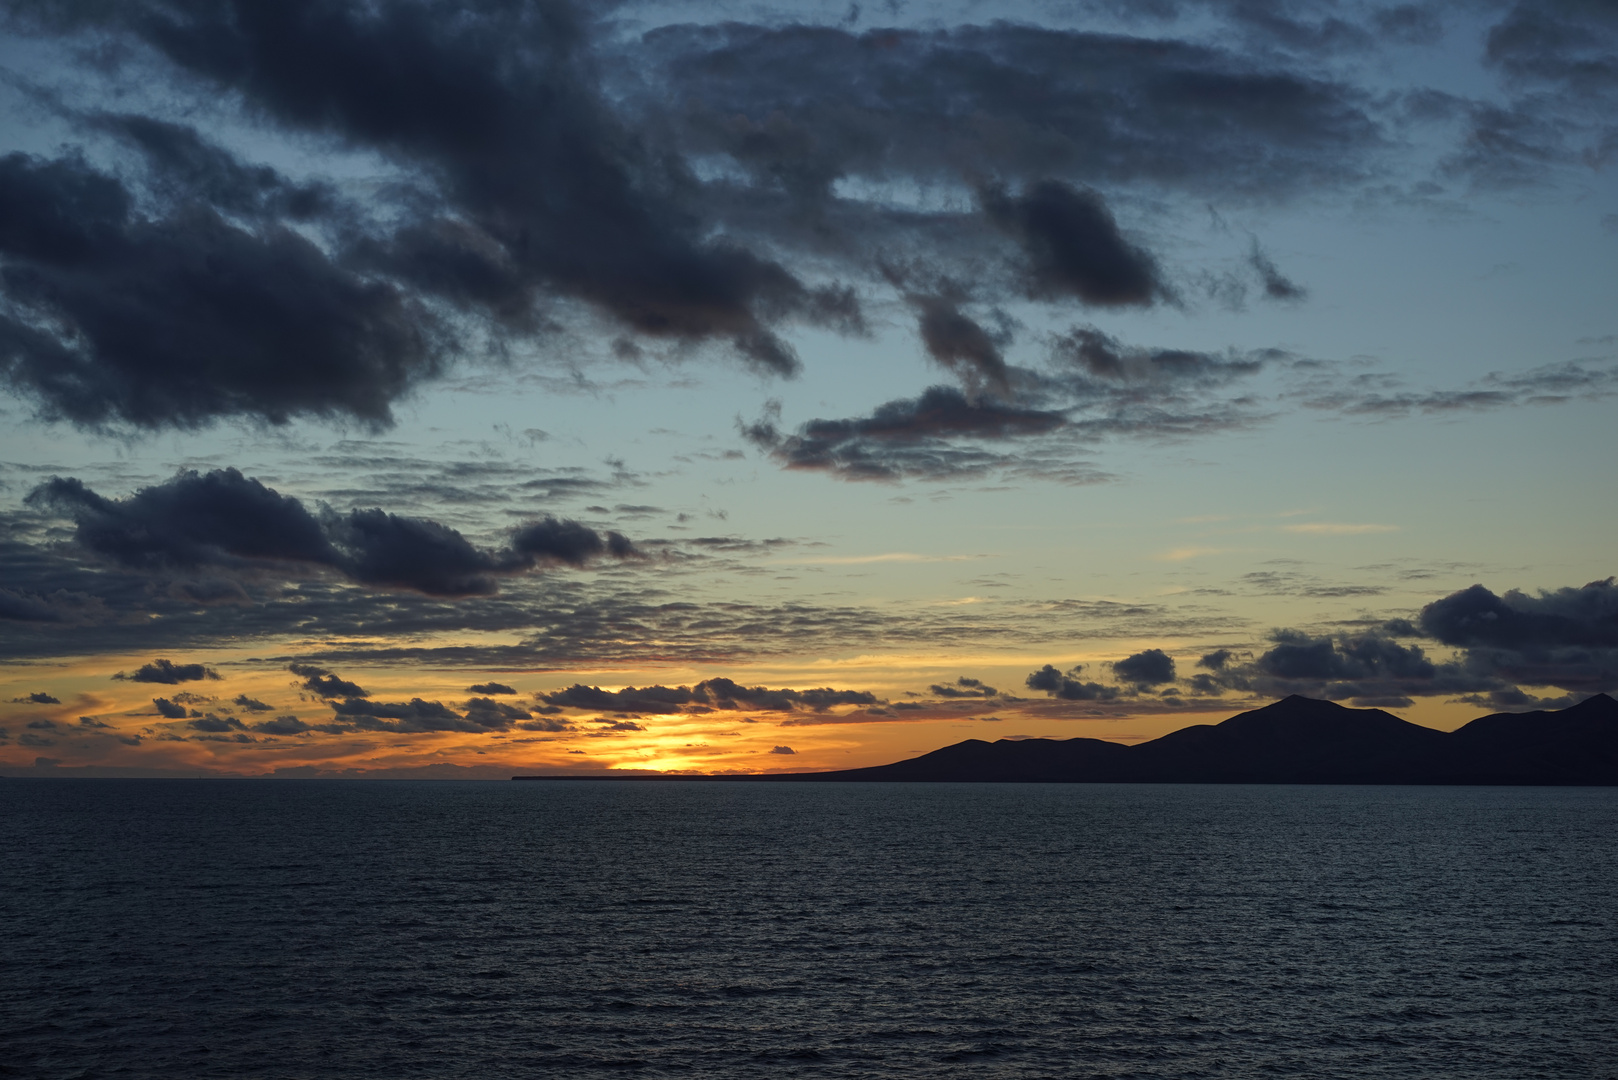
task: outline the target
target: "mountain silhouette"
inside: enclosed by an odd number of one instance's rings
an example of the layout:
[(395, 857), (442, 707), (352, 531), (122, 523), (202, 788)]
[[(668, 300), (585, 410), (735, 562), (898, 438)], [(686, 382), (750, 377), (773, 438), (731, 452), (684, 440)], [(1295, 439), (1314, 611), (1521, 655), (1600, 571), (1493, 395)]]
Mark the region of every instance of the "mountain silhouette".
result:
[(795, 775), (800, 780), (1374, 784), (1618, 784), (1618, 701), (1602, 693), (1566, 710), (1483, 716), (1451, 734), (1414, 724), (1379, 709), (1358, 709), (1295, 695), (1212, 725), (1196, 725), (1132, 747), (1093, 739), (968, 740), (907, 761), (855, 770)]
[(830, 772), (674, 778), (812, 782), (883, 781), (1386, 784), (1618, 785), (1618, 702), (1604, 693), (1564, 710), (1490, 714), (1448, 733), (1410, 723), (1379, 709), (1358, 709), (1295, 695), (1215, 724), (1187, 727), (1151, 741), (1129, 746), (1097, 739), (967, 740), (912, 759), (879, 766)]

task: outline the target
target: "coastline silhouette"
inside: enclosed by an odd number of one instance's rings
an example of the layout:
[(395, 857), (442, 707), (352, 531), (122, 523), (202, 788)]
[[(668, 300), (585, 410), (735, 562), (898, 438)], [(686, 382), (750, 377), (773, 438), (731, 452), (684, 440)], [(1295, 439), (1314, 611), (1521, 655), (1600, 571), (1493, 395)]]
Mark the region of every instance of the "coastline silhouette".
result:
[(1411, 723), (1379, 709), (1357, 709), (1296, 695), (1211, 725), (1194, 725), (1133, 746), (1093, 738), (968, 740), (910, 759), (874, 767), (813, 773), (517, 776), (513, 780), (591, 779), (828, 782), (951, 782), (1596, 785), (1618, 785), (1618, 700), (1599, 694), (1564, 710), (1490, 714), (1449, 733)]

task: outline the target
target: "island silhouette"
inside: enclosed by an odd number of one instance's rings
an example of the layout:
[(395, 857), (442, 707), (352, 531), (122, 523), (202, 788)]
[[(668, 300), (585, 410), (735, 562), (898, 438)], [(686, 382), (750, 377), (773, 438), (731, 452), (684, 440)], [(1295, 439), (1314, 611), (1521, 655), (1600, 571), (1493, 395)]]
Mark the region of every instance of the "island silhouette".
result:
[(1618, 702), (1604, 693), (1562, 710), (1488, 714), (1450, 733), (1411, 723), (1379, 709), (1359, 709), (1296, 695), (1217, 723), (1191, 726), (1133, 746), (1093, 738), (968, 740), (910, 759), (874, 767), (820, 772), (753, 774), (562, 774), (512, 777), (516, 780), (584, 779), (827, 782), (986, 782), (1540, 785), (1618, 785)]

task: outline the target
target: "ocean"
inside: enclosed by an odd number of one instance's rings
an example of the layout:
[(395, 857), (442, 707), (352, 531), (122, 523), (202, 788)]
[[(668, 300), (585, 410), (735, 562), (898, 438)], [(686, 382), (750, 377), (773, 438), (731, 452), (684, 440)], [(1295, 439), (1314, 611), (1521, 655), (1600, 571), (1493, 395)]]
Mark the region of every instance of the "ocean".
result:
[(9, 1077), (854, 1077), (1613, 1077), (1618, 1059), (1618, 789), (1091, 785), (543, 783), (9, 779), (0, 784), (0, 1076)]

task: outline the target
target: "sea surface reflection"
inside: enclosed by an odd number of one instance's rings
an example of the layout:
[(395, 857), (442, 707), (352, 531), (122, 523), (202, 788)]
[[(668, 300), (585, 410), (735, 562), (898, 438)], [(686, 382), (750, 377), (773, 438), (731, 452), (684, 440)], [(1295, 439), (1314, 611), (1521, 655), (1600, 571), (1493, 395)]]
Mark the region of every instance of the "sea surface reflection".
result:
[(0, 1077), (500, 1077), (621, 1075), (893, 1077), (1610, 1076), (1618, 1026), (1618, 789), (1188, 786), (4, 780), (0, 785)]

